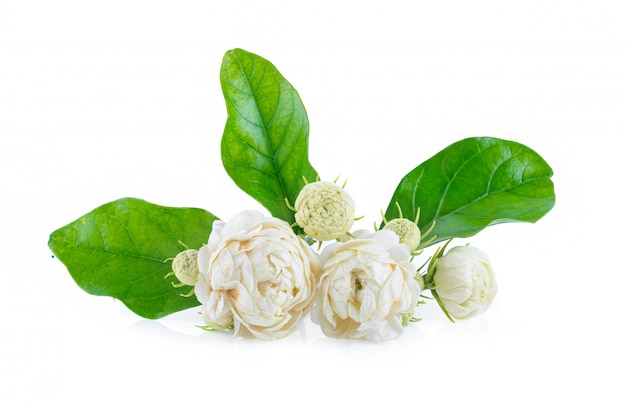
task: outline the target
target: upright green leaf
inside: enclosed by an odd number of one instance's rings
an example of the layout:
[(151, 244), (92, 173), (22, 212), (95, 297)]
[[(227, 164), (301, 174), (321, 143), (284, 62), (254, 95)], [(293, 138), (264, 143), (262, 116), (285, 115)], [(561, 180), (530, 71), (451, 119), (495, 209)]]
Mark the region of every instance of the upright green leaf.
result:
[(49, 240), (49, 247), (55, 255), (67, 268), (73, 278), (80, 287), (90, 294), (110, 296), (119, 299), (132, 311), (145, 318), (159, 318), (178, 311), (199, 305), (195, 297), (182, 297), (180, 293), (187, 293), (189, 288), (173, 288), (171, 282), (176, 278), (163, 278), (171, 269), (171, 262), (164, 262), (184, 249), (179, 240), (191, 248), (198, 248), (207, 242), (215, 216), (201, 209), (164, 207), (133, 198), (124, 198), (101, 206), (52, 233)]
[(269, 210), (272, 215), (294, 223), (294, 214), (285, 202), (285, 198), (293, 205), (299, 192), (304, 185), (303, 176), (309, 181), (315, 181), (317, 174), (308, 159), (308, 147), (309, 125), (305, 109), (297, 92), (270, 62), (258, 56), (240, 49), (235, 49), (227, 52), (224, 57), (221, 69), (221, 84), (226, 103), (228, 116), (221, 144), (222, 161), (228, 174), (240, 188), (258, 201)]
[(468, 138), (452, 144), (417, 167), (402, 179), (389, 204), (385, 216), (388, 220), (399, 217), (398, 203), (405, 218), (414, 219), (420, 209), (419, 227), (423, 233), (435, 223), (432, 233), (436, 238), (431, 244), (454, 237), (468, 237), (493, 224), (518, 221), (535, 222), (551, 210), (555, 202), (554, 186), (551, 180), (552, 170), (542, 157), (529, 148), (519, 143), (493, 138)]

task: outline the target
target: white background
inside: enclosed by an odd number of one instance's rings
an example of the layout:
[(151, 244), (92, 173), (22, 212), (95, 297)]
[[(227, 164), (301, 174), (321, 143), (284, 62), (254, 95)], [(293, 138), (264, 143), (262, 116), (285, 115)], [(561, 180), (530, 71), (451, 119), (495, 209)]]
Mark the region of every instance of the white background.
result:
[[(624, 403), (625, 354), (623, 325), (625, 269), (621, 232), (624, 228), (624, 154), (620, 142), (626, 132), (626, 7), (622, 1), (320, 1), (307, 3), (283, 1), (105, 1), (4, 1), (0, 2), (1, 265), (0, 403), (218, 403), (440, 403)], [(244, 209), (263, 209), (233, 185), (220, 164), (219, 143), (226, 117), (218, 76), (223, 53), (238, 46), (271, 60), (300, 93), (311, 121), (310, 160), (324, 179), (346, 178), (365, 228), (378, 220), (399, 180), (414, 167), (454, 141), (473, 136), (491, 136), (520, 141), (538, 152), (553, 166), (557, 206), (539, 223), (497, 225), (466, 241), (490, 254), (501, 289), (491, 309), (479, 318), (452, 325), (433, 302), (419, 309), (423, 322), (409, 326), (399, 340), (380, 345), (327, 339), (310, 321), (291, 337), (275, 342), (240, 341), (227, 334), (203, 332), (192, 325), (201, 323), (194, 308), (159, 321), (142, 320), (112, 298), (91, 296), (80, 290), (47, 248), (48, 234), (101, 204), (128, 195), (164, 205), (202, 207), (225, 219)]]

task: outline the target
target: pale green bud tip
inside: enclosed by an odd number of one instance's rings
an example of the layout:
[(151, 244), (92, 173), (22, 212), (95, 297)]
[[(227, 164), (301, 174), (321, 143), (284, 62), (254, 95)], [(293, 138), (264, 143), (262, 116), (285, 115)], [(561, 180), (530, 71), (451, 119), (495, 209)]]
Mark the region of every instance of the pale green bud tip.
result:
[(355, 211), (355, 204), (350, 195), (340, 186), (332, 182), (318, 181), (305, 185), (300, 192), (295, 202), (294, 207), (296, 211), (295, 218), (298, 225), (303, 228), (307, 235), (317, 240), (324, 241), (336, 239), (346, 234), (350, 229), (354, 221)]
[(403, 313), (401, 314), (402, 322), (402, 326), (408, 326), (411, 321), (415, 320), (413, 312), (409, 312), (411, 313)]
[(420, 291), (424, 290), (425, 284), (423, 277), (418, 273), (417, 273), (415, 277), (415, 279), (417, 282), (420, 288)]
[(189, 249), (181, 252), (175, 257), (172, 263), (172, 269), (175, 275), (181, 283), (191, 286), (195, 285), (197, 281), (199, 272), (198, 257), (198, 251), (194, 249)]
[(419, 229), (415, 223), (407, 219), (403, 218), (397, 218), (388, 222), (384, 227), (384, 229), (392, 230), (394, 232), (399, 236), (400, 242), (405, 244), (409, 247), (411, 251), (416, 250), (420, 243), (421, 234)]

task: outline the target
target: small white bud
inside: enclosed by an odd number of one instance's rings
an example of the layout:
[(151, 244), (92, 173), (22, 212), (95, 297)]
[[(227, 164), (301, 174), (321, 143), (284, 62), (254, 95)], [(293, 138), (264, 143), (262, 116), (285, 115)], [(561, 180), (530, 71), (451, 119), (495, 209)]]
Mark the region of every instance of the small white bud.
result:
[(438, 260), (434, 277), (435, 289), (442, 303), (447, 311), (453, 318), (464, 319), (483, 313), (489, 307), (497, 292), (497, 286), (492, 266), (486, 254), (478, 249), (470, 246), (459, 246), (451, 249), (442, 257)]

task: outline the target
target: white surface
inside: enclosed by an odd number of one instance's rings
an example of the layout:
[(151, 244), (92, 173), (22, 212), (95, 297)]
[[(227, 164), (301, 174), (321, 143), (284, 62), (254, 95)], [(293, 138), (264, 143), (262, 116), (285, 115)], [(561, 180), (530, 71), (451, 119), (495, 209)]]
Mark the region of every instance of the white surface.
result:
[[(108, 1), (0, 2), (1, 241), (2, 264), (0, 350), (0, 403), (196, 403), (421, 403), (572, 403), (624, 403), (623, 289), (626, 269), (620, 255), (623, 220), (623, 149), (617, 145), (626, 132), (626, 8), (621, 1), (547, 1), (349, 2), (226, 1), (218, 2)], [(226, 115), (218, 79), (223, 52), (236, 46), (269, 58), (300, 92), (311, 122), (310, 159), (324, 179), (345, 176), (366, 228), (379, 218), (401, 176), (451, 142), (472, 136), (493, 136), (522, 142), (539, 152), (553, 167), (558, 203), (539, 224), (500, 224), (467, 241), (489, 253), (496, 269), (500, 290), (492, 309), (477, 319), (450, 325), (433, 302), (422, 308), (424, 321), (410, 326), (399, 340), (379, 345), (330, 340), (308, 321), (296, 335), (271, 343), (236, 340), (227, 335), (204, 333), (192, 325), (200, 322), (193, 309), (159, 321), (143, 321), (113, 299), (91, 296), (80, 290), (47, 248), (48, 234), (99, 205), (128, 195), (165, 205), (203, 207), (223, 218), (259, 205), (235, 187), (222, 169), (218, 147)]]

